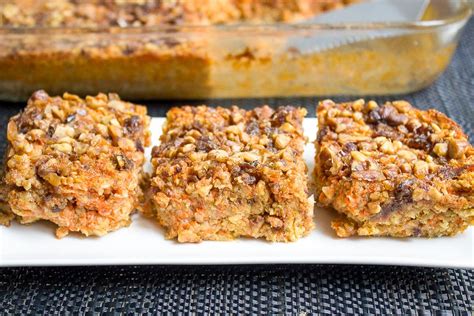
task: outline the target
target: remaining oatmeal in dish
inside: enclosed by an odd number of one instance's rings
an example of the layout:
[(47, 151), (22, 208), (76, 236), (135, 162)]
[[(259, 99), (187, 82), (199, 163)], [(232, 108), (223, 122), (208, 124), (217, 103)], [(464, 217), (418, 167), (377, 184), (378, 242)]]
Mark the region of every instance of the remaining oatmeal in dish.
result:
[(332, 226), (339, 237), (362, 235), (405, 237), (414, 236), (435, 237), (460, 233), (474, 223), (474, 150), (458, 125), (441, 113), (434, 110), (423, 111), (413, 108), (409, 103), (401, 101), (379, 105), (373, 101), (367, 102), (360, 100), (355, 102), (338, 104), (331, 101), (321, 101), (317, 110), (319, 129), (316, 145), (317, 152), (315, 173), (317, 198), (322, 205), (332, 207), (340, 213), (341, 218), (332, 222)]
[(166, 238), (176, 238), (180, 242), (199, 242), (203, 240), (228, 240), (240, 237), (264, 238), (270, 241), (293, 241), (308, 234), (313, 226), (313, 205), (308, 196), (307, 169), (302, 156), (305, 142), (302, 125), (306, 110), (287, 106), (274, 110), (266, 106), (247, 111), (234, 107), (230, 108), (186, 107), (170, 109), (161, 138), (161, 145), (152, 149), (152, 162), (154, 171), (151, 181), (151, 193), (154, 206), (153, 215), (166, 230)]
[(401, 36), (351, 43), (330, 49), (308, 49), (319, 42), (310, 38), (330, 35), (342, 39), (351, 35), (350, 30), (331, 31), (308, 26), (295, 28), (285, 24), (301, 22), (317, 14), (352, 4), (356, 0), (175, 0), (171, 1), (151, 0), (95, 0), (91, 1), (55, 0), (0, 0), (0, 95), (0, 99), (22, 101), (38, 89), (44, 89), (55, 95), (67, 91), (81, 95), (94, 94), (98, 91), (120, 91), (121, 96), (128, 99), (193, 99), (344, 94), (374, 94), (401, 93), (428, 85), (447, 65), (456, 45), (450, 40), (439, 42), (440, 31), (419, 32), (409, 31)]
[(55, 27), (73, 26), (86, 27), (104, 27), (117, 26), (121, 27), (134, 26), (157, 26), (166, 24), (173, 25), (187, 24), (194, 25), (225, 24), (243, 22), (265, 23), (280, 22), (293, 22), (311, 17), (323, 12), (343, 7), (362, 0), (200, 0), (175, 0), (171, 1), (149, 0), (135, 0), (131, 1), (115, 0), (89, 0), (83, 1), (67, 0), (41, 1), (35, 0), (6, 0), (4, 4), (0, 4), (0, 25), (28, 27), (42, 26)]
[(0, 200), (3, 210), (11, 212), (23, 223), (29, 223), (41, 220), (51, 221), (58, 226), (56, 233), (57, 237), (63, 237), (71, 231), (80, 232), (86, 236), (95, 235), (100, 236), (130, 224), (130, 214), (140, 207), (143, 195), (140, 185), (144, 178), (142, 168), (144, 161), (144, 147), (150, 144), (149, 118), (145, 107), (122, 101), (116, 94), (100, 94), (95, 97), (87, 97), (83, 100), (77, 96), (66, 93), (62, 97), (50, 97), (45, 91), (37, 91), (31, 96), (25, 110), (10, 119), (7, 130), (8, 146), (5, 159), (4, 182), (6, 186), (2, 188)]

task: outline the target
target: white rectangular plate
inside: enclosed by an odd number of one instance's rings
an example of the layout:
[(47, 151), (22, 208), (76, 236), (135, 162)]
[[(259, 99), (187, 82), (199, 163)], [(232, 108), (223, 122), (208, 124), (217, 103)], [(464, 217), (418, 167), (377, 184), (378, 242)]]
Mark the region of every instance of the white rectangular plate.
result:
[[(74, 233), (58, 241), (54, 236), (54, 225), (42, 222), (26, 226), (13, 223), (10, 228), (0, 227), (0, 266), (116, 265), (135, 264), (260, 264), (295, 263), (371, 264), (474, 268), (473, 251), (474, 230), (471, 228), (464, 233), (455, 237), (430, 239), (418, 238), (397, 239), (389, 238), (353, 238), (343, 239), (337, 238), (330, 227), (332, 212), (317, 208), (315, 218), (316, 228), (309, 236), (293, 243), (271, 243), (260, 240), (243, 239), (225, 242), (203, 242), (199, 244), (182, 244), (164, 239), (163, 230), (152, 221), (137, 214), (133, 215), (133, 222), (131, 226), (99, 238), (93, 237), (86, 238)], [(304, 121), (305, 130), (310, 141), (315, 140), (317, 119), (309, 118)], [(314, 165), (314, 147), (309, 142), (304, 155), (311, 172)], [(153, 140), (157, 141), (164, 118), (154, 118), (152, 122)]]

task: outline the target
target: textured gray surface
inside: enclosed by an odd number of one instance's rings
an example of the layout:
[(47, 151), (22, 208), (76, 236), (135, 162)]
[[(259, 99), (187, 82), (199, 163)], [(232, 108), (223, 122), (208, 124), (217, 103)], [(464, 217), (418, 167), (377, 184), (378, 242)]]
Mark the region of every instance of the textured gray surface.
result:
[(233, 314), (289, 314), (296, 315), (304, 312), (312, 314), (382, 314), (411, 315), (442, 311), (451, 313), (472, 311), (474, 302), (474, 271), (462, 270), (368, 266), (234, 266), (200, 267), (179, 266), (159, 267), (154, 266), (47, 268), (12, 268), (0, 270), (0, 304), (5, 314), (35, 313), (54, 314), (111, 312), (129, 314), (153, 314), (169, 312)]
[[(83, 313), (93, 315), (103, 312), (122, 314), (154, 314), (166, 312), (202, 314), (212, 312), (222, 314), (297, 314), (306, 312), (312, 314), (337, 314), (458, 315), (471, 315), (474, 311), (474, 270), (434, 269), (399, 267), (311, 265), (297, 266), (268, 266), (171, 267), (162, 266), (31, 268), (0, 268), (0, 314), (51, 314)], [(374, 98), (379, 101), (404, 98), (421, 108), (435, 108), (447, 114), (461, 125), (473, 141), (474, 133), (474, 19), (471, 19), (452, 63), (444, 75), (431, 87), (415, 94), (386, 98)], [(317, 98), (293, 98), (286, 99), (228, 100), (197, 101), (192, 104), (204, 103), (215, 105), (226, 105), (235, 104), (248, 107), (266, 103), (272, 106), (290, 104), (307, 106), (312, 116)], [(0, 104), (0, 139), (4, 139), (4, 130), (8, 117), (21, 110), (22, 104)], [(181, 104), (177, 102), (148, 103), (151, 116), (162, 116), (170, 106)]]

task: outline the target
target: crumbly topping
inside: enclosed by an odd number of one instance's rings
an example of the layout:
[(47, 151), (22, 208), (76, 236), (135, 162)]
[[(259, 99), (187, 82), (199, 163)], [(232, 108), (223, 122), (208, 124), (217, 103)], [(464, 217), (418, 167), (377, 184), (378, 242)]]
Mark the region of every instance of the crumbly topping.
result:
[[(221, 180), (229, 181), (231, 174), (234, 181), (241, 181), (252, 185), (257, 183), (259, 178), (267, 173), (277, 177), (284, 177), (284, 173), (292, 168), (302, 155), (304, 147), (304, 140), (302, 126), (302, 119), (307, 111), (303, 109), (295, 109), (291, 107), (282, 107), (275, 111), (267, 106), (250, 111), (241, 110), (236, 107), (230, 109), (218, 108), (217, 109), (202, 106), (196, 107), (173, 108), (167, 115), (168, 121), (164, 127), (161, 139), (162, 145), (153, 149), (154, 165), (160, 169), (161, 161), (174, 159), (173, 164), (178, 165), (184, 161), (191, 163), (193, 168), (189, 171), (199, 178), (199, 174), (212, 176), (223, 171), (227, 173)], [(173, 174), (173, 170), (163, 170), (165, 172), (157, 182), (165, 181)], [(213, 161), (221, 162), (215, 165)]]
[[(65, 228), (64, 233), (68, 230), (80, 231), (86, 234), (100, 235), (129, 221), (129, 214), (138, 206), (139, 184), (142, 174), (142, 166), (144, 162), (144, 147), (150, 143), (149, 119), (146, 115), (146, 108), (122, 101), (116, 94), (100, 94), (95, 97), (88, 97), (84, 100), (75, 95), (66, 93), (62, 97), (50, 97), (45, 91), (37, 91), (32, 95), (24, 111), (10, 119), (7, 130), (8, 146), (5, 164), (6, 171), (4, 180), (8, 188), (6, 199), (12, 211), (26, 222), (42, 219), (48, 219)], [(107, 219), (100, 228), (96, 225), (101, 217)]]
[(118, 26), (122, 27), (133, 26), (152, 26), (164, 24), (202, 24), (233, 23), (241, 21), (258, 22), (272, 22), (293, 21), (310, 17), (318, 13), (337, 8), (356, 1), (357, 0), (276, 0), (272, 1), (260, 0), (137, 0), (130, 1), (114, 0), (79, 1), (71, 0), (37, 1), (25, 0), (13, 0), (0, 7), (0, 25), (19, 26), (43, 26), (58, 27), (62, 26), (101, 27)]
[(422, 111), (414, 108), (405, 101), (390, 102), (380, 105), (373, 101), (367, 102), (360, 100), (350, 103), (337, 104), (328, 100), (320, 103), (317, 112), (320, 128), (317, 139), (316, 175), (318, 184), (319, 201), (325, 205), (331, 205), (356, 220), (387, 217), (407, 204), (419, 202), (460, 210), (470, 209), (472, 214), (474, 205), (474, 150), (460, 127), (441, 113), (434, 110)]

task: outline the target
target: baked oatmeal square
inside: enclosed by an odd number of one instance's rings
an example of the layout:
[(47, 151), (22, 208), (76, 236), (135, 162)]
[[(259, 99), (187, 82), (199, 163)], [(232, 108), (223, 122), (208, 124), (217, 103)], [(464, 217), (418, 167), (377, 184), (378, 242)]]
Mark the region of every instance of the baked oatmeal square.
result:
[(166, 238), (175, 238), (180, 242), (199, 242), (203, 240), (229, 240), (239, 237), (263, 238), (269, 241), (293, 241), (308, 234), (313, 226), (313, 203), (309, 201), (307, 170), (303, 157), (305, 141), (302, 125), (306, 110), (287, 106), (274, 110), (267, 106), (248, 111), (233, 107), (229, 109), (202, 106), (172, 108), (168, 113), (161, 138), (161, 144), (152, 150), (152, 163), (154, 171), (151, 181), (151, 191), (154, 208), (153, 215), (166, 230)]
[(460, 233), (474, 223), (474, 150), (459, 126), (443, 114), (435, 110), (421, 111), (404, 101), (390, 102), (380, 105), (373, 101), (367, 102), (360, 100), (354, 102), (337, 104), (329, 100), (320, 103), (317, 110), (319, 130), (316, 142), (316, 198), (321, 205), (334, 208), (342, 217), (332, 222), (332, 227), (340, 238), (354, 235), (407, 237), (412, 236), (435, 237)]
[(99, 236), (130, 224), (130, 214), (141, 207), (143, 193), (140, 185), (145, 177), (142, 168), (144, 161), (144, 147), (150, 144), (149, 120), (145, 107), (122, 101), (116, 94), (102, 95), (82, 99), (77, 96), (66, 93), (61, 97), (50, 97), (45, 91), (38, 91), (33, 94), (24, 110), (10, 119), (7, 129), (8, 145), (3, 173), (0, 202), (4, 215), (7, 211), (19, 219), (21, 223), (29, 223), (41, 220), (51, 221), (58, 226), (56, 233), (58, 237), (66, 236), (70, 231)]

